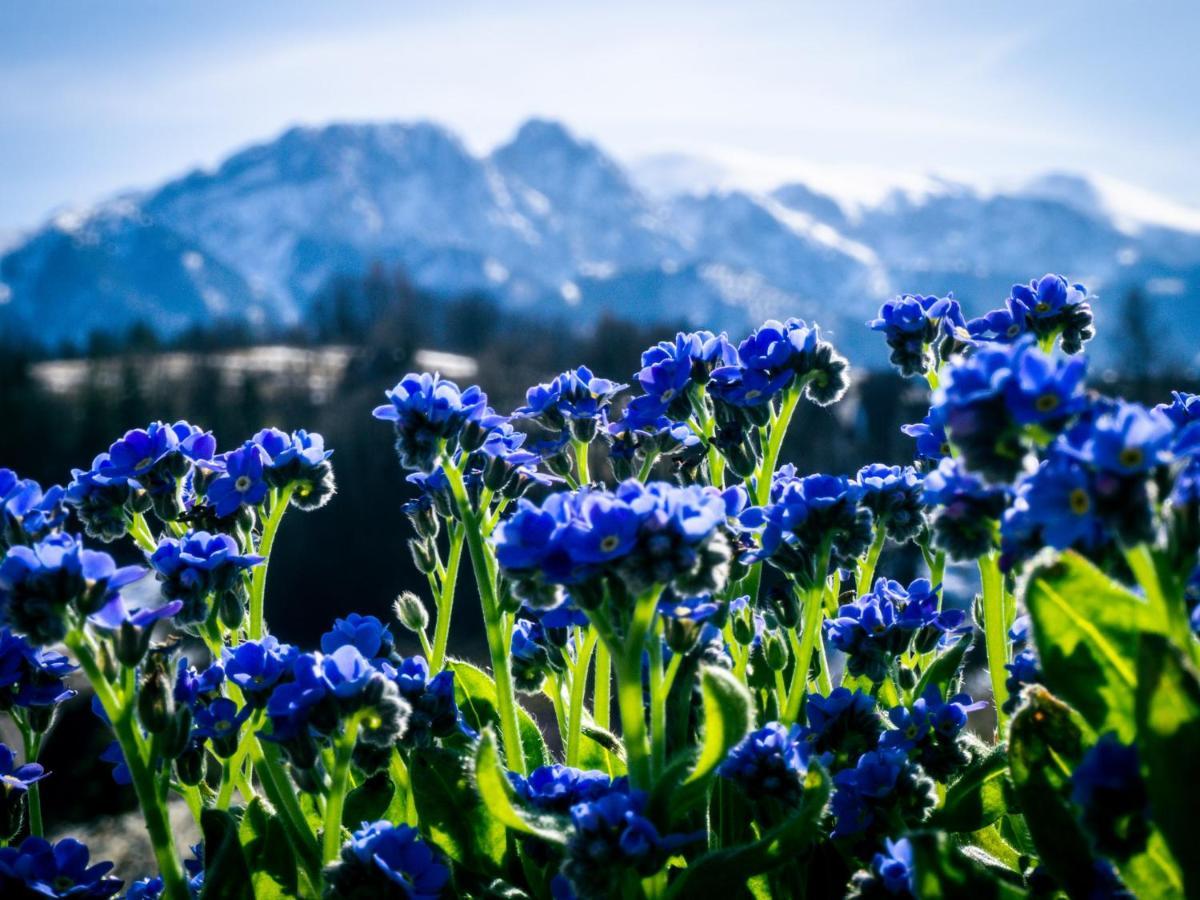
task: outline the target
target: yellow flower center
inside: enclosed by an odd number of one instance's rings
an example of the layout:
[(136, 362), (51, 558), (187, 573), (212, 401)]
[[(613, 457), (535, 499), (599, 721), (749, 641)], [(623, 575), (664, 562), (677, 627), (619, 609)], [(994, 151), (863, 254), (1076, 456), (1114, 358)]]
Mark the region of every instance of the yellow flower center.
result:
[(244, 493), (250, 489), (252, 482), (249, 476), (244, 475), (237, 478), (235, 482), (235, 490), (240, 493)]
[(1038, 411), (1044, 413), (1050, 412), (1057, 408), (1060, 402), (1058, 396), (1052, 393), (1047, 393), (1039, 396), (1035, 402), (1035, 406)]
[(753, 389), (746, 392), (745, 397), (746, 400), (751, 400), (756, 398), (761, 395), (761, 390)]
[(1042, 313), (1049, 311), (1051, 307), (1049, 303), (1043, 301), (1036, 304), (1035, 311)]
[(1127, 468), (1134, 468), (1138, 466), (1143, 462), (1144, 456), (1143, 452), (1140, 448), (1130, 447), (1122, 450), (1119, 456), (1119, 461), (1121, 465)]
[(1090, 499), (1086, 491), (1082, 488), (1076, 488), (1069, 494), (1069, 504), (1071, 511), (1077, 515), (1082, 515), (1087, 513), (1090, 508)]
[(607, 535), (600, 541), (600, 549), (604, 552), (610, 552), (616, 549), (620, 542), (618, 535)]

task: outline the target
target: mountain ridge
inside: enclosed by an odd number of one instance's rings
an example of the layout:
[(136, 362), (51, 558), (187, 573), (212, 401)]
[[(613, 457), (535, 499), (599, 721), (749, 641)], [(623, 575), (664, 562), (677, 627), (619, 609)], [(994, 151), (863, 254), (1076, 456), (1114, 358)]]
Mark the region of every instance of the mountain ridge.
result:
[[(742, 332), (766, 316), (816, 318), (871, 364), (882, 362), (881, 346), (861, 327), (882, 301), (895, 292), (945, 293), (954, 289), (976, 313), (1001, 302), (1011, 283), (1059, 270), (1115, 302), (1136, 286), (1147, 289), (1156, 314), (1172, 318), (1171, 351), (1193, 363), (1200, 322), (1200, 214), (1152, 195), (1073, 173), (1051, 172), (1010, 189), (987, 190), (950, 179), (907, 177), (888, 190), (882, 181), (853, 183), (841, 195), (795, 179), (741, 187), (718, 166), (681, 154), (657, 166), (626, 165), (553, 119), (531, 119), (489, 154), (474, 155), (452, 131), (434, 122), (345, 123), (299, 127), (235, 152), (211, 169), (196, 169), (148, 190), (127, 193), (78, 214), (61, 213), (0, 251), (0, 330), (52, 344), (145, 321), (169, 335), (210, 318), (237, 318), (262, 329), (302, 324), (312, 298), (336, 276), (362, 274), (374, 263), (402, 269), (416, 285), (437, 294), (486, 291), (503, 306), (586, 323), (607, 312), (644, 322), (673, 321)], [(1099, 307), (1097, 316), (1112, 321), (1117, 307)], [(1119, 350), (1114, 338), (1103, 341), (1110, 358)]]

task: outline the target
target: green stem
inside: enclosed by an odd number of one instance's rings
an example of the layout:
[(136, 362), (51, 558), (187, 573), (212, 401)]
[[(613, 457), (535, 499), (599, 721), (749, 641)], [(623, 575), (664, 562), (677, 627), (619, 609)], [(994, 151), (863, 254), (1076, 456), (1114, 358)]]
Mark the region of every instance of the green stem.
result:
[(133, 513), (127, 532), (144, 552), (153, 553), (157, 546), (156, 542), (150, 530), (143, 513)]
[[(27, 802), (29, 817), (30, 835), (38, 837), (44, 837), (44, 828), (40, 797), (40, 785), (35, 782), (29, 785), (27, 793)], [(22, 735), (24, 763), (36, 763), (39, 755), (42, 738), (41, 734), (37, 734), (23, 721), (17, 721)]]
[(665, 767), (666, 755), (666, 712), (662, 656), (662, 641), (657, 632), (652, 632), (649, 649), (649, 677), (651, 737), (651, 771), (656, 778)]
[(802, 701), (807, 689), (807, 680), (811, 665), (812, 655), (816, 645), (816, 637), (821, 627), (824, 612), (823, 595), (823, 586), (819, 584), (806, 591), (801, 634), (799, 644), (795, 649), (795, 665), (784, 718), (785, 723), (796, 722), (799, 716)]
[(887, 532), (882, 523), (877, 523), (875, 527), (875, 533), (871, 544), (865, 556), (859, 560), (856, 587), (856, 591), (859, 596), (869, 593), (872, 588), (872, 583), (878, 560), (886, 542)]
[[(242, 771), (245, 762), (251, 751), (251, 737), (261, 726), (265, 710), (257, 710), (251, 718), (232, 757), (226, 761), (227, 765), (223, 767), (223, 779), (217, 801), (217, 809), (228, 810), (236, 780), (233, 775)], [(252, 798), (245, 796), (247, 803)]]
[(360, 722), (358, 715), (351, 717), (344, 733), (337, 739), (335, 761), (330, 792), (327, 801), (324, 823), (323, 842), (323, 860), (326, 865), (338, 860), (342, 842), (342, 820), (352, 755), (357, 739)]
[(265, 591), (269, 559), (278, 528), (291, 498), (294, 488), (290, 485), (280, 491), (272, 493), (273, 501), (270, 513), (263, 527), (262, 535), (256, 552), (264, 558), (263, 562), (254, 568), (252, 576), (250, 594), (250, 615), (249, 636), (251, 640), (261, 640), (264, 632), (264, 613)]
[(997, 733), (1003, 736), (1008, 718), (1002, 708), (1008, 697), (1005, 665), (1008, 661), (1007, 625), (1004, 620), (1004, 598), (1003, 579), (995, 551), (990, 551), (987, 555), (979, 557), (978, 564), (981, 577), (985, 640), (988, 664), (997, 721)]
[(526, 774), (527, 769), (521, 742), (515, 697), (508, 656), (508, 647), (504, 639), (503, 619), (496, 593), (490, 553), (484, 542), (479, 516), (472, 507), (467, 495), (461, 471), (448, 458), (443, 465), (459, 510), (482, 606), (485, 628), (497, 694), (498, 713), (500, 718), (507, 765), (519, 774)]
[(785, 391), (778, 415), (774, 417), (768, 432), (767, 444), (762, 462), (757, 473), (756, 492), (755, 500), (757, 505), (764, 506), (770, 498), (770, 490), (780, 451), (792, 418), (803, 390), (803, 384), (794, 384)]
[(437, 615), (430, 669), (431, 673), (437, 673), (443, 668), (447, 647), (458, 572), (460, 568), (464, 538), (462, 525), (451, 526), (449, 553), (445, 574), (437, 600)]
[(598, 632), (593, 628), (589, 628), (573, 668), (571, 690), (568, 711), (567, 736), (565, 736), (567, 766), (578, 766), (581, 737), (582, 716), (585, 700), (586, 683), (592, 655), (598, 641)]
[(638, 480), (644, 483), (646, 482), (653, 470), (654, 465), (659, 455), (658, 451), (648, 452), (641, 466), (638, 475)]
[(1190, 647), (1193, 641), (1186, 608), (1183, 603), (1169, 603), (1162, 587), (1151, 550), (1146, 544), (1142, 543), (1124, 550), (1125, 559), (1146, 597), (1147, 602), (1158, 618), (1167, 623), (1184, 648)]
[(593, 698), (593, 719), (598, 727), (608, 730), (610, 722), (611, 694), (611, 661), (609, 649), (606, 643), (602, 641), (597, 646), (596, 653)]
[(631, 784), (638, 789), (648, 789), (651, 781), (650, 754), (648, 745), (642, 682), (642, 655), (655, 613), (661, 589), (651, 589), (638, 598), (623, 647), (612, 649), (615, 656), (618, 688), (618, 703), (622, 727), (622, 739), (625, 747)]
[(182, 871), (165, 805), (156, 786), (153, 772), (149, 769), (141, 751), (131, 708), (126, 708), (121, 705), (81, 631), (76, 629), (67, 634), (66, 643), (75, 655), (102, 704), (120, 746), (142, 809), (143, 817), (158, 868), (164, 884), (163, 896), (172, 900), (187, 900), (189, 893)]
[(590, 483), (589, 456), (589, 444), (583, 441), (572, 439), (572, 443), (575, 455), (578, 480), (580, 486), (585, 486)]
[(270, 742), (260, 742), (255, 735), (251, 740), (251, 753), (255, 769), (272, 804), (283, 813), (283, 819), (294, 847), (310, 879), (319, 884), (320, 861), (319, 848), (306, 816), (300, 806), (293, 786), (282, 764), (276, 745)]

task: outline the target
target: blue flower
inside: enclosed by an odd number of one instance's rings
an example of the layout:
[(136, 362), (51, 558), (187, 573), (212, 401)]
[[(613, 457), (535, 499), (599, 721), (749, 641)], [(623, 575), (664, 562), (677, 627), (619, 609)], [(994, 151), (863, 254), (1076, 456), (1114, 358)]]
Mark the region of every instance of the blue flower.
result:
[(562, 545), (574, 561), (587, 565), (605, 563), (628, 554), (634, 547), (641, 524), (641, 517), (627, 504), (605, 493), (595, 493), (584, 496), (577, 513), (571, 520), (561, 536)]
[(199, 705), (207, 703), (217, 698), (225, 677), (225, 671), (223, 665), (214, 662), (201, 673), (190, 666), (187, 657), (182, 657), (178, 660), (176, 679), (173, 692), (174, 700), (195, 710)]
[(67, 518), (64, 489), (56, 485), (44, 491), (39, 484), (31, 479), (19, 480), (11, 469), (0, 469), (0, 550), (18, 544), (34, 543), (62, 528)]
[(773, 374), (766, 370), (735, 366), (728, 366), (714, 370), (708, 389), (710, 395), (716, 400), (740, 409), (765, 408), (794, 380), (794, 375), (789, 369)]
[(835, 788), (831, 803), (831, 810), (835, 818), (835, 826), (831, 836), (835, 838), (856, 837), (868, 838), (880, 829), (890, 829), (896, 824), (914, 824), (922, 820), (936, 801), (936, 787), (909, 758), (904, 750), (883, 748), (862, 754), (855, 766), (836, 773), (833, 778)]
[(922, 500), (922, 477), (913, 467), (888, 466), (880, 464), (872, 464), (861, 468), (854, 479), (862, 490), (861, 504), (872, 512), (875, 519), (875, 527), (886, 529), (888, 536), (900, 543), (916, 536), (925, 525)]
[(808, 770), (809, 744), (802, 738), (800, 726), (794, 725), (788, 728), (777, 722), (770, 722), (766, 726), (750, 733), (731, 750), (718, 769), (719, 775), (736, 783), (751, 801), (777, 800), (786, 806), (795, 806), (800, 802)]
[(394, 648), (394, 638), (388, 627), (375, 616), (351, 613), (345, 618), (335, 619), (333, 628), (321, 636), (320, 648), (323, 653), (330, 654), (344, 646), (353, 646), (367, 659), (390, 656)]
[(450, 873), (439, 852), (421, 837), (416, 829), (407, 825), (394, 825), (385, 821), (364, 823), (343, 846), (339, 860), (328, 870), (328, 880), (333, 897), (402, 897), (414, 900), (437, 900), (442, 897), (449, 881)]
[(1176, 391), (1172, 391), (1172, 402), (1168, 404), (1160, 404), (1155, 407), (1155, 411), (1161, 412), (1171, 420), (1177, 428), (1182, 429), (1196, 422), (1200, 422), (1200, 395)]
[(234, 515), (242, 506), (257, 506), (265, 500), (269, 489), (265, 476), (265, 469), (268, 459), (264, 450), (259, 445), (249, 442), (242, 447), (219, 457), (221, 472), (205, 489), (205, 500), (212, 506), (217, 517), (224, 518)]
[(1060, 336), (1062, 348), (1069, 353), (1079, 353), (1083, 344), (1093, 336), (1093, 317), (1086, 288), (1079, 284), (1071, 284), (1062, 275), (1048, 274), (1039, 279), (1032, 279), (1028, 286), (1017, 284), (1012, 287), (1010, 303), (1028, 310), (1028, 325), (1038, 338), (1045, 339)]
[(159, 900), (165, 888), (164, 882), (161, 876), (141, 878), (131, 883), (124, 900)]
[[(318, 658), (310, 654), (301, 654), (292, 662), (290, 678), (279, 682), (268, 698), (266, 709), (272, 728), (268, 738), (283, 744), (290, 749), (309, 748), (307, 739), (315, 714), (328, 712), (325, 701), (331, 694), (330, 686), (323, 676)], [(321, 732), (336, 725), (336, 713), (331, 720), (325, 715), (318, 722)], [(315, 762), (316, 750), (313, 747), (310, 765)], [(304, 766), (293, 756), (293, 764)], [(292, 741), (299, 742), (293, 747)]]
[(1011, 715), (1016, 709), (1020, 701), (1021, 690), (1027, 685), (1041, 683), (1042, 679), (1042, 673), (1036, 652), (1031, 646), (1021, 650), (1014, 655), (1012, 662), (1004, 664), (1009, 674), (1005, 683), (1008, 699), (1004, 705), (1004, 712)]
[(50, 650), (35, 647), (24, 638), (6, 629), (0, 630), (0, 709), (10, 709), (14, 706), (26, 708), (51, 707), (74, 696), (76, 692), (67, 688), (65, 678), (77, 668), (66, 656)]
[(1067, 444), (1066, 449), (1096, 471), (1117, 476), (1139, 475), (1170, 462), (1173, 458), (1172, 449), (1175, 427), (1170, 417), (1164, 411), (1147, 409), (1143, 406), (1121, 400), (1111, 408), (1102, 411), (1092, 419), (1089, 426)]
[(598, 421), (608, 408), (615, 396), (628, 386), (597, 377), (585, 365), (561, 374), (548, 384), (540, 384), (529, 389), (526, 396), (526, 404), (514, 412), (514, 418), (531, 419), (548, 430), (559, 432), (569, 428), (572, 435), (577, 440), (590, 441), (597, 431)]
[(969, 713), (987, 707), (984, 701), (973, 703), (968, 694), (959, 694), (944, 702), (937, 687), (933, 685), (909, 707), (897, 706), (888, 712), (893, 729), (885, 732), (880, 739), (880, 748), (904, 750), (932, 776), (944, 782), (971, 760), (967, 747), (958, 739), (966, 725)]
[(805, 710), (807, 724), (801, 727), (800, 735), (829, 771), (837, 771), (851, 765), (865, 752), (875, 747), (883, 730), (883, 722), (872, 697), (861, 690), (852, 691), (844, 687), (838, 687), (827, 696), (814, 693), (807, 694)]
[(1035, 553), (1044, 545), (1060, 549), (1075, 548), (1086, 552), (1100, 549), (1108, 538), (1096, 492), (1093, 475), (1076, 460), (1064, 453), (1054, 451), (1033, 473), (1024, 477), (1017, 483), (1013, 503), (1003, 516), (1001, 533), (1005, 564), (1008, 568)]
[(384, 670), (398, 687), (400, 695), (411, 707), (407, 730), (402, 737), (403, 747), (422, 747), (431, 745), (435, 738), (447, 737), (458, 730), (470, 732), (461, 719), (455, 696), (454, 673), (449, 670), (443, 670), (430, 678), (428, 664), (423, 657), (413, 656), (401, 661), (398, 667)]
[(922, 422), (902, 426), (901, 431), (905, 434), (916, 439), (916, 456), (921, 459), (938, 461), (950, 455), (951, 447), (945, 430), (944, 411), (942, 407), (934, 406)]
[(940, 462), (937, 468), (925, 476), (923, 493), (925, 504), (935, 508), (932, 525), (934, 543), (955, 560), (974, 559), (988, 552), (994, 547), (996, 524), (1007, 505), (1007, 490), (1001, 486), (990, 486), (965, 470), (959, 460), (947, 457)]
[(111, 601), (121, 588), (142, 577), (147, 571), (139, 565), (119, 568), (108, 554), (84, 549), (78, 537), (56, 532), (31, 547), (19, 546), (11, 548), (0, 564), (0, 613), (5, 621), (40, 645), (51, 644), (62, 640), (67, 630), (65, 615), (69, 607), (84, 615), (90, 615)]
[(330, 654), (323, 656), (321, 660), (321, 671), (332, 693), (339, 701), (352, 703), (362, 696), (368, 684), (379, 673), (354, 645), (347, 644), (339, 647)]
[(294, 647), (281, 643), (272, 636), (268, 635), (259, 641), (245, 641), (223, 652), (223, 667), (226, 678), (240, 689), (249, 707), (259, 708), (263, 707), (275, 685), (285, 676), (299, 652)]
[(582, 770), (562, 765), (556, 764), (535, 769), (526, 777), (514, 772), (508, 772), (508, 777), (517, 796), (525, 803), (541, 811), (568, 814), (574, 805), (595, 801), (612, 792), (629, 792), (628, 783), (625, 778), (613, 779), (603, 772)]
[(941, 297), (904, 294), (882, 305), (876, 318), (867, 323), (872, 330), (883, 332), (891, 352), (890, 360), (905, 376), (922, 375), (928, 371), (930, 359), (927, 350), (943, 330), (943, 322), (956, 326), (965, 326), (959, 304), (952, 295)]
[(915, 900), (915, 875), (913, 849), (909, 840), (905, 838), (896, 841), (886, 838), (885, 843), (885, 852), (874, 853), (870, 868), (855, 874), (852, 881), (852, 889), (849, 897), (855, 900), (872, 900), (883, 897), (909, 898)]
[(84, 844), (71, 838), (65, 838), (53, 844), (41, 837), (27, 837), (19, 846), (0, 848), (0, 894), (13, 897), (28, 896), (52, 898), (104, 898), (116, 895), (122, 884), (121, 880), (105, 877), (114, 866), (110, 861), (89, 866), (89, 850)]
[(42, 766), (35, 762), (18, 765), (15, 754), (7, 745), (0, 743), (0, 787), (5, 795), (16, 791), (19, 795), (27, 792), (29, 787), (47, 776)]
[(639, 791), (610, 791), (598, 799), (578, 803), (570, 809), (572, 830), (568, 839), (562, 873), (580, 900), (621, 896), (620, 887), (630, 874), (645, 876), (658, 872), (669, 851), (692, 840), (689, 836), (673, 835), (664, 838), (644, 815), (646, 795)]
[(211, 740), (215, 753), (223, 758), (230, 756), (236, 748), (238, 736), (241, 727), (249, 717), (251, 710), (249, 706), (239, 709), (234, 701), (228, 698), (220, 697), (206, 705), (197, 707), (194, 713), (194, 736), (200, 739)]
[(264, 562), (264, 557), (242, 553), (236, 539), (228, 534), (197, 531), (180, 538), (163, 538), (147, 560), (157, 575), (165, 598), (184, 602), (177, 621), (184, 624), (203, 621), (208, 616), (208, 601), (214, 594), (230, 591), (240, 594), (244, 589), (244, 573)]
[(312, 510), (325, 504), (335, 491), (332, 468), (328, 461), (333, 451), (326, 450), (322, 435), (301, 429), (288, 434), (275, 428), (267, 428), (256, 433), (249, 441), (262, 448), (267, 457), (265, 479), (272, 488), (292, 488), (291, 504), (303, 510)]
[(72, 469), (72, 482), (67, 487), (64, 499), (68, 505), (74, 508), (88, 536), (110, 543), (124, 536), (126, 532), (126, 506), (136, 485), (132, 484), (129, 479), (117, 472), (106, 452), (95, 457), (90, 470)]
[(971, 320), (967, 324), (967, 330), (973, 340), (988, 341), (999, 343), (1012, 343), (1031, 330), (1033, 326), (1029, 310), (1021, 300), (1010, 297), (1002, 308), (988, 312), (984, 316)]
[(449, 454), (455, 449), (459, 435), (469, 417), (487, 408), (487, 397), (478, 387), (472, 386), (463, 391), (453, 382), (436, 375), (409, 373), (391, 390), (386, 392), (390, 404), (377, 407), (373, 412), (375, 418), (393, 423), (397, 437), (396, 448), (402, 466), (407, 469), (425, 472), (433, 471), (443, 441)]
[(1147, 787), (1142, 775), (1137, 746), (1123, 744), (1113, 732), (1102, 735), (1083, 757), (1072, 776), (1072, 800), (1080, 809), (1081, 820), (1099, 853), (1123, 860), (1144, 850), (1149, 834), (1149, 800)]
[(132, 784), (132, 775), (124, 756), (119, 742), (114, 740), (100, 753), (98, 759), (113, 766), (111, 776), (116, 785), (127, 786)]
[(538, 694), (551, 670), (560, 670), (565, 666), (561, 649), (550, 640), (541, 621), (531, 618), (520, 618), (515, 622), (510, 643), (510, 655), (512, 662), (512, 673), (517, 689), (528, 694)]

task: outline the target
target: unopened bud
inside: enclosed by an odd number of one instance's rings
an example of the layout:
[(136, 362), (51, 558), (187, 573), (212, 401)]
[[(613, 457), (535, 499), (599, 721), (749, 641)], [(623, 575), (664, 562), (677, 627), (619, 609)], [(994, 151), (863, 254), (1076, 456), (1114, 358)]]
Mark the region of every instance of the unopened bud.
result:
[(154, 669), (143, 680), (138, 691), (137, 706), (140, 720), (144, 728), (151, 734), (162, 733), (170, 723), (173, 715), (173, 695), (161, 670)]
[(430, 542), (418, 539), (409, 540), (409, 545), (416, 567), (424, 574), (433, 573), (436, 569), (436, 558), (433, 546)]
[(400, 594), (394, 602), (394, 613), (398, 621), (407, 629), (415, 633), (422, 633), (426, 630), (429, 620), (428, 612), (420, 599), (416, 594), (407, 591)]
[(774, 671), (782, 671), (786, 668), (789, 658), (788, 646), (780, 633), (772, 631), (765, 634), (763, 640), (763, 647), (765, 659), (768, 667)]

